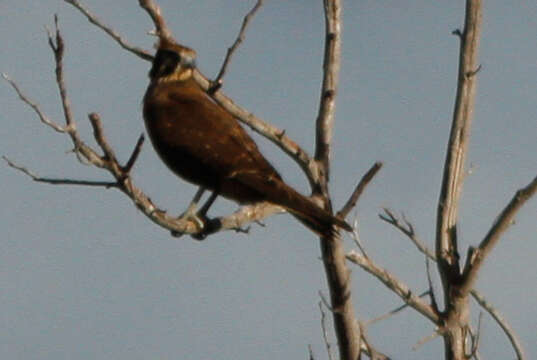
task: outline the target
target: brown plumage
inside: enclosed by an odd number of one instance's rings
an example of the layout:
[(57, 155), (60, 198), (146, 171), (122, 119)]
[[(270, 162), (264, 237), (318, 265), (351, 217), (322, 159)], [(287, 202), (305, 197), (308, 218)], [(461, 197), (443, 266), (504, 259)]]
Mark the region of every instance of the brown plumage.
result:
[(144, 98), (144, 116), (146, 127), (154, 147), (163, 161), (175, 174), (188, 181), (211, 190), (218, 194), (242, 204), (247, 204), (266, 201), (282, 206), (308, 227), (319, 234), (327, 234), (332, 231), (333, 224), (351, 231), (350, 226), (342, 220), (336, 218), (286, 184), (270, 163), (263, 157), (254, 141), (240, 125), (235, 118), (217, 104), (201, 89), (191, 75), (194, 67), (195, 51), (166, 40), (161, 40), (149, 75), (151, 80)]

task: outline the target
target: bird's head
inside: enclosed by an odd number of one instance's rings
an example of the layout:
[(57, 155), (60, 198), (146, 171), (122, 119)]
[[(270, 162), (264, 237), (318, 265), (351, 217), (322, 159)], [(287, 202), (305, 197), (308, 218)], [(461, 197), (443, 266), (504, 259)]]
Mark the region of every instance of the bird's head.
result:
[(153, 64), (149, 74), (150, 79), (154, 81), (182, 81), (186, 80), (192, 76), (192, 72), (195, 66), (196, 53), (193, 49), (177, 44), (170, 40), (162, 38), (159, 42), (157, 47), (157, 51), (153, 61)]

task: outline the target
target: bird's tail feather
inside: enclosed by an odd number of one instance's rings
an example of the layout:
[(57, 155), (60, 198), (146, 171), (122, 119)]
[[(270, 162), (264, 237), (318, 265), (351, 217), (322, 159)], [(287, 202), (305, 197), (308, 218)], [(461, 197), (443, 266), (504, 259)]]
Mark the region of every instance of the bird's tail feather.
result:
[(285, 191), (287, 192), (286, 203), (282, 204), (295, 218), (316, 233), (323, 236), (332, 234), (335, 230), (334, 225), (347, 231), (352, 232), (352, 227), (342, 219), (336, 217), (325, 210), (318, 206), (312, 201), (290, 187), (286, 187)]
[(283, 207), (302, 223), (316, 233), (322, 236), (328, 236), (337, 230), (334, 226), (341, 228), (352, 233), (352, 227), (342, 219), (336, 217), (320, 207), (307, 197), (301, 194), (281, 180), (281, 177), (267, 177), (254, 172), (243, 172), (234, 175), (234, 179), (245, 185), (250, 187), (263, 194), (264, 200), (271, 202)]

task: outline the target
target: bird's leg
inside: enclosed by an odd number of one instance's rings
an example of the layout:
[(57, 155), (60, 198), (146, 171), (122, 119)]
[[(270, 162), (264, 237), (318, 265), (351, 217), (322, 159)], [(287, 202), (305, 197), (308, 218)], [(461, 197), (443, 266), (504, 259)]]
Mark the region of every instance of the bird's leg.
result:
[(216, 199), (218, 195), (218, 194), (215, 190), (210, 196), (202, 207), (198, 212), (197, 214), (199, 217), (206, 218), (206, 214)]
[(180, 215), (180, 218), (188, 220), (194, 221), (200, 230), (204, 230), (209, 220), (206, 215), (209, 209), (217, 198), (218, 194), (217, 192), (213, 192), (201, 208), (197, 210), (198, 203), (206, 189), (201, 186), (196, 193), (190, 204), (187, 209), (184, 213)]
[(197, 240), (204, 240), (208, 234), (212, 233), (221, 226), (219, 219), (210, 220), (206, 215), (209, 209), (212, 205), (218, 196), (218, 192), (214, 191), (207, 200), (200, 210), (197, 212), (196, 217), (199, 221), (203, 222), (203, 226), (201, 231), (197, 234), (192, 235), (193, 238)]
[(187, 210), (186, 210), (185, 214), (195, 214), (196, 212), (197, 205), (199, 201), (206, 189), (203, 187), (199, 187), (195, 195), (191, 201)]
[(190, 203), (187, 209), (180, 217), (185, 219), (192, 220), (197, 224), (200, 229), (203, 229), (204, 225), (204, 222), (197, 215), (197, 205), (200, 199), (205, 191), (205, 187), (199, 187), (194, 197)]

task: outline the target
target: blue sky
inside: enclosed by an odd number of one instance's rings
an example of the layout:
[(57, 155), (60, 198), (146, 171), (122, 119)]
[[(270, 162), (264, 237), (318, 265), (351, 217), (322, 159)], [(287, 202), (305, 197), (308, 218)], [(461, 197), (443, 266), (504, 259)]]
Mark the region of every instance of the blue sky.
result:
[[(243, 359), (306, 358), (309, 343), (318, 359), (326, 358), (321, 336), (318, 291), (327, 292), (317, 239), (286, 214), (270, 218), (265, 228), (254, 226), (249, 235), (225, 232), (200, 243), (186, 238), (176, 239), (147, 220), (119, 191), (38, 184), (3, 164), (0, 168), (0, 198), (4, 200), (0, 260), (0, 357), (8, 359), (169, 359)], [(456, 86), (458, 40), (450, 32), (463, 24), (464, 2), (345, 1), (344, 6), (343, 60), (335, 129), (331, 189), (336, 207), (342, 206), (359, 178), (377, 160), (386, 164), (362, 198), (357, 210), (361, 238), (372, 257), (420, 293), (427, 288), (424, 260), (401, 235), (376, 217), (383, 206), (405, 213), (428, 246), (433, 246), (436, 206)], [(485, 2), (477, 99), (468, 160), (472, 170), (465, 180), (459, 226), (462, 252), (479, 242), (516, 190), (528, 183), (537, 173), (537, 123), (535, 107), (537, 100), (537, 3), (495, 1)], [(25, 1), (0, 1), (0, 43), (4, 46), (0, 66), (54, 121), (63, 121), (44, 26), (53, 27), (53, 14), (57, 12), (66, 42), (65, 76), (79, 130), (86, 141), (93, 144), (87, 113), (99, 112), (109, 140), (120, 159), (126, 160), (143, 128), (141, 104), (150, 64), (124, 51), (73, 8), (59, 0)], [(255, 18), (225, 77), (224, 90), (233, 100), (277, 126), (311, 152), (321, 77), (323, 34), (322, 2), (268, 1)], [(537, 279), (535, 262), (537, 201), (533, 199), (520, 211), (515, 225), (509, 230), (485, 264), (476, 286), (503, 314), (520, 337), (529, 358), (537, 356), (534, 289)], [(5, 82), (0, 85), (1, 131), (0, 153), (44, 176), (109, 180), (108, 174), (77, 162), (67, 138), (43, 126)], [(176, 39), (198, 50), (198, 66), (207, 77), (214, 77), (252, 1), (159, 1)], [(430, 341), (415, 352), (410, 348), (433, 331), (432, 325), (410, 310), (369, 328), (371, 341), (382, 351), (399, 359), (428, 359), (441, 353), (441, 340)], [(133, 172), (134, 180), (159, 206), (179, 215), (196, 190), (167, 171), (147, 142)], [(151, 50), (154, 39), (146, 34), (153, 26), (136, 1), (85, 0), (84, 4), (132, 43)], [(365, 321), (399, 305), (400, 301), (370, 276), (353, 267), (353, 289), (357, 315)], [(260, 147), (289, 183), (306, 193), (308, 185), (296, 165), (271, 144), (256, 136)], [(512, 350), (496, 324), (485, 314), (481, 350), (484, 358), (513, 358)], [(237, 208), (235, 204), (219, 199), (211, 214), (229, 213)], [(354, 248), (351, 239), (346, 239), (347, 250)], [(474, 320), (480, 309), (473, 307)]]

